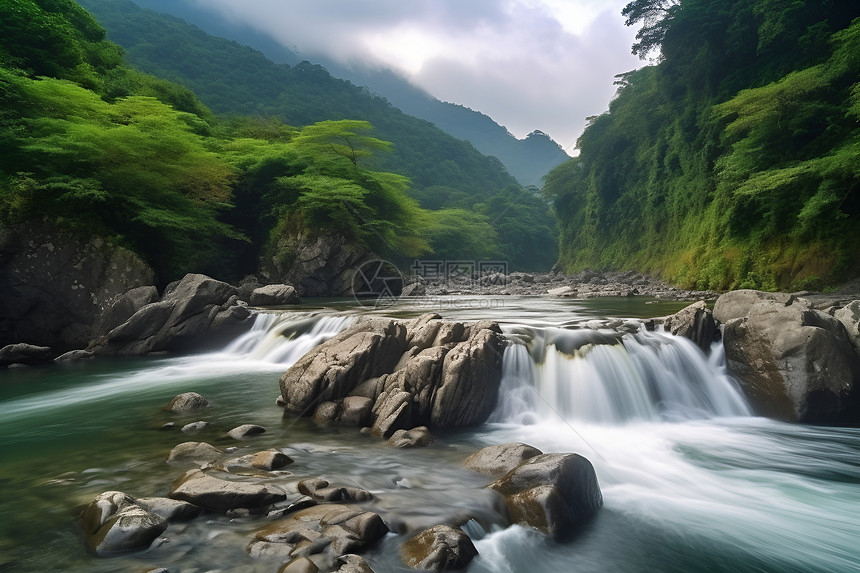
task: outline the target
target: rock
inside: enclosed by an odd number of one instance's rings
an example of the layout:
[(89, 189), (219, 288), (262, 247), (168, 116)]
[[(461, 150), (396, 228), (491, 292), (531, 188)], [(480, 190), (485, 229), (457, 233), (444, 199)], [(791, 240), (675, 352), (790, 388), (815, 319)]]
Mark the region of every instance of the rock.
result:
[(313, 420), (316, 424), (323, 425), (336, 423), (341, 413), (341, 406), (337, 402), (327, 401), (319, 404), (314, 413)]
[(205, 421), (199, 421), (190, 423), (183, 426), (180, 431), (184, 433), (196, 433), (201, 431), (205, 429), (209, 424)]
[(375, 436), (388, 439), (398, 430), (407, 428), (412, 426), (412, 419), (411, 396), (409, 392), (393, 390), (381, 396), (371, 432)]
[(331, 502), (345, 502), (349, 503), (369, 501), (373, 498), (373, 494), (366, 490), (360, 488), (348, 486), (332, 487), (327, 480), (318, 478), (301, 480), (297, 486), (299, 493), (309, 496), (316, 501)]
[(542, 454), (530, 458), (489, 486), (503, 495), (512, 519), (516, 523), (530, 525), (557, 539), (564, 538), (575, 532), (591, 519), (603, 504), (602, 496), (593, 467), (587, 459), (576, 454)]
[(341, 411), (338, 423), (342, 425), (361, 427), (370, 423), (372, 414), (373, 400), (362, 396), (348, 396), (343, 399), (341, 406)]
[(753, 303), (744, 317), (729, 319), (724, 326), (724, 343), (728, 368), (731, 374), (738, 378), (741, 388), (758, 414), (783, 420), (814, 424), (839, 424), (853, 421), (858, 407), (858, 395), (855, 385), (860, 376), (860, 359), (852, 346), (843, 323), (825, 313), (810, 308), (807, 302), (801, 299), (781, 298), (773, 300), (763, 296), (758, 302)]
[[(317, 555), (327, 552), (332, 559), (360, 552), (372, 546), (385, 536), (388, 530), (379, 514), (336, 504), (316, 506), (296, 512), (279, 521), (272, 523), (255, 534), (256, 543), (264, 543), (274, 545), (284, 545), (289, 548), (289, 556), (308, 556)], [(264, 548), (270, 553), (276, 552), (276, 547)], [(257, 546), (256, 551), (265, 549)], [(346, 564), (354, 560), (346, 559)]]
[(718, 332), (712, 313), (704, 301), (699, 301), (686, 307), (680, 311), (666, 318), (665, 323), (666, 329), (674, 335), (688, 338), (698, 345), (702, 350), (708, 352)]
[(82, 523), (87, 539), (88, 546), (97, 556), (110, 556), (130, 551), (147, 549), (153, 541), (167, 529), (167, 522), (159, 516), (142, 508), (133, 497), (121, 492), (111, 491), (100, 494), (82, 512)]
[(269, 449), (255, 453), (251, 456), (250, 461), (251, 466), (261, 470), (269, 471), (278, 470), (290, 464), (294, 463), (294, 460), (279, 450), (275, 449)]
[(335, 566), (339, 568), (335, 569), (335, 573), (374, 573), (373, 569), (368, 565), (364, 558), (356, 554), (347, 554), (339, 557), (335, 562)]
[(123, 294), (110, 307), (104, 315), (96, 324), (95, 329), (96, 332), (107, 332), (125, 322), (138, 311), (146, 305), (156, 302), (159, 298), (158, 291), (155, 286), (142, 286), (131, 289)]
[(187, 392), (176, 396), (166, 405), (164, 409), (175, 413), (187, 413), (206, 408), (209, 406), (209, 402), (201, 395), (195, 392)]
[(860, 300), (855, 300), (840, 309), (836, 310), (833, 316), (842, 323), (856, 351), (860, 354)]
[(0, 365), (4, 365), (16, 363), (21, 364), (29, 364), (43, 362), (49, 360), (52, 351), (50, 347), (33, 345), (24, 343), (18, 343), (5, 346), (0, 349)]
[(401, 555), (405, 564), (411, 568), (432, 571), (444, 571), (454, 569), (464, 569), (478, 553), (470, 538), (462, 530), (446, 525), (438, 525), (420, 533), (403, 544), (401, 548)]
[(278, 573), (318, 573), (319, 569), (316, 564), (307, 557), (299, 557), (294, 559), (293, 559), (287, 563), (278, 570)]
[(261, 255), (261, 274), (267, 282), (280, 282), (294, 285), (300, 296), (339, 296), (352, 294), (353, 275), (362, 264), (377, 259), (373, 254), (343, 236), (305, 233), (293, 234), (286, 233), (270, 241), (270, 247)]
[(266, 431), (264, 427), (252, 424), (244, 424), (230, 430), (227, 434), (230, 438), (237, 440), (241, 440), (251, 436), (259, 435)]
[(71, 350), (53, 359), (55, 363), (66, 363), (92, 359), (95, 355), (93, 353), (86, 350)]
[(569, 286), (563, 286), (555, 288), (547, 289), (547, 294), (554, 296), (564, 296), (575, 292), (573, 288)]
[(157, 515), (168, 522), (186, 521), (197, 517), (202, 510), (198, 507), (185, 501), (176, 500), (168, 498), (154, 497), (156, 498), (137, 498), (137, 504), (144, 509)]
[(220, 458), (223, 452), (219, 449), (205, 442), (184, 442), (174, 447), (168, 455), (167, 460), (168, 463), (182, 464), (183, 463), (204, 466), (211, 464)]
[(284, 284), (273, 284), (257, 288), (252, 291), (249, 302), (252, 306), (260, 306), (264, 307), (294, 305), (301, 303), (300, 297), (293, 286)]
[(182, 280), (168, 285), (161, 300), (143, 306), (123, 323), (93, 339), (87, 349), (100, 354), (140, 355), (151, 352), (167, 350), (188, 351), (201, 348), (209, 344), (222, 343), (236, 336), (243, 328), (251, 313), (238, 299), (236, 287), (200, 274), (187, 274)]
[(537, 448), (521, 443), (510, 443), (485, 447), (474, 453), (465, 460), (464, 465), (469, 469), (480, 473), (500, 475), (512, 470), (529, 459), (542, 454)]
[(101, 319), (128, 290), (154, 283), (154, 272), (140, 257), (99, 237), (85, 237), (79, 232), (66, 232), (45, 219), (4, 228), (0, 240), (0, 317), (0, 347), (20, 342), (64, 350), (85, 347), (96, 332)]
[(425, 285), (419, 282), (414, 282), (403, 287), (400, 296), (403, 297), (416, 297), (425, 296), (426, 292), (426, 288)]
[(759, 291), (748, 289), (742, 289), (724, 293), (717, 299), (714, 306), (713, 315), (716, 320), (723, 324), (734, 318), (742, 318), (748, 315), (753, 305), (759, 302), (768, 301), (784, 306), (788, 306), (798, 299), (792, 295), (784, 293), (775, 293)]
[(425, 425), (408, 430), (397, 430), (388, 440), (388, 445), (398, 448), (402, 448), (425, 447), (433, 443), (434, 439), (428, 428)]
[(501, 358), (504, 346), (501, 336), (491, 329), (485, 328), (480, 330), (467, 341), (457, 344), (444, 358), (441, 385), (434, 394), (430, 416), (430, 425), (437, 427), (457, 427), (473, 425), (484, 422), (495, 407), (501, 375)]
[(265, 507), (284, 500), (288, 497), (281, 489), (271, 485), (222, 480), (208, 475), (199, 470), (192, 470), (185, 475), (169, 494), (171, 498), (188, 502), (206, 509), (223, 511), (228, 509), (243, 508), (253, 509)]
[(405, 349), (405, 328), (395, 321), (374, 319), (357, 323), (306, 354), (284, 373), (280, 380), (281, 392), (285, 402), (285, 410), (293, 414), (306, 415), (320, 402), (337, 400), (344, 397), (360, 383), (391, 370)]

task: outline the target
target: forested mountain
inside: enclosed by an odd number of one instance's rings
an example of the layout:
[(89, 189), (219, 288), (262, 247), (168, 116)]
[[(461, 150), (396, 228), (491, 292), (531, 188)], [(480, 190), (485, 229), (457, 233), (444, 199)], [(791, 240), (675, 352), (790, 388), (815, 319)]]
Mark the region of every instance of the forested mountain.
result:
[[(506, 260), (524, 267), (552, 265), (554, 242), (546, 202), (519, 186), (494, 162), (435, 128), (365, 96), (348, 117), (327, 117), (312, 104), (316, 93), (324, 106), (349, 108), (357, 88), (310, 67), (287, 70), (309, 78), (300, 87), (285, 85), (284, 99), (318, 84), (320, 89), (304, 96), (298, 109), (322, 120), (297, 126), (284, 123), (270, 111), (253, 114), (254, 104), (248, 104), (248, 115), (217, 116), (187, 88), (127, 66), (120, 47), (107, 40), (103, 27), (72, 0), (0, 0), (0, 234), (32, 223), (74, 231), (83, 238), (94, 237), (131, 248), (153, 266), (162, 285), (189, 272), (202, 272), (232, 281), (258, 269), (260, 254), (286, 261), (295, 254), (280, 251), (279, 238), (289, 235), (337, 235), (393, 261), (407, 262), (415, 257)], [(406, 147), (412, 137), (414, 154), (424, 145), (423, 160), (449, 164), (442, 180), (426, 173), (429, 182), (450, 181), (459, 187), (414, 185), (410, 180), (412, 165), (408, 154), (395, 155), (391, 145), (359, 112), (364, 109), (387, 125)], [(195, 54), (193, 46), (173, 45), (176, 59)], [(259, 54), (230, 43), (238, 54)], [(200, 65), (217, 55), (198, 53)], [(322, 89), (332, 83), (341, 90), (332, 92)], [(393, 110), (388, 120), (378, 109)], [(420, 174), (421, 161), (413, 163)]]
[[(367, 86), (371, 91), (384, 97), (405, 113), (429, 121), (456, 138), (471, 142), (483, 154), (499, 158), (509, 172), (523, 185), (542, 185), (542, 179), (551, 168), (569, 158), (563, 149), (546, 134), (537, 130), (524, 139), (518, 139), (488, 116), (460, 105), (440, 101), (419, 88), (412, 85), (391, 70), (366, 67), (351, 67), (320, 57), (310, 59), (324, 67), (335, 77), (346, 79), (359, 86)], [(184, 0), (134, 0), (142, 7), (181, 18), (214, 35), (230, 39), (259, 50), (271, 60), (281, 64), (296, 65), (302, 60), (300, 56), (264, 35), (225, 19), (195, 3)]]
[(723, 289), (741, 287), (792, 289), (822, 286), (860, 272), (860, 19), (860, 4), (852, 0), (789, 1), (785, 0), (634, 0), (623, 11), (630, 24), (643, 24), (634, 53), (661, 53), (659, 63), (619, 77), (620, 88), (606, 113), (593, 118), (578, 142), (581, 155), (556, 168), (548, 177), (543, 191), (554, 200), (561, 227), (561, 262), (569, 270), (592, 266), (656, 271), (680, 285)]
[[(187, 86), (217, 114), (237, 114), (281, 120), (291, 125), (307, 125), (324, 120), (359, 119), (372, 123), (376, 136), (393, 144), (392, 152), (374, 157), (372, 167), (409, 177), (407, 193), (428, 208), (460, 213), (448, 223), (463, 216), (481, 226), (446, 225), (443, 235), (462, 244), (461, 254), (471, 259), (494, 258), (507, 260), (513, 268), (547, 269), (555, 262), (557, 251), (554, 223), (547, 203), (532, 190), (523, 189), (496, 158), (484, 156), (470, 144), (450, 136), (426, 121), (404, 114), (384, 99), (344, 80), (334, 78), (322, 67), (303, 62), (295, 66), (274, 64), (257, 51), (211, 35), (176, 18), (146, 10), (127, 0), (81, 0), (80, 4), (91, 11), (107, 29), (109, 37), (124, 47), (126, 60), (139, 69)], [(526, 224), (514, 231), (501, 223), (512, 217)]]

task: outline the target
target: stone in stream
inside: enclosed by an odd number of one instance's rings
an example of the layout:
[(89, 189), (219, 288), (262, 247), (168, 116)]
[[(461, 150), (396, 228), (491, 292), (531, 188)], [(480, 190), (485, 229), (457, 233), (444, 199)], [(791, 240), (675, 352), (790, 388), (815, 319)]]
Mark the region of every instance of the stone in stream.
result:
[(388, 445), (398, 448), (403, 448), (426, 447), (434, 442), (434, 438), (426, 426), (421, 426), (407, 430), (398, 430), (391, 436), (387, 442)]
[(348, 554), (340, 556), (335, 562), (337, 568), (334, 573), (374, 573), (372, 568), (367, 563), (364, 558), (356, 554)]
[(327, 504), (313, 507), (299, 511), (269, 525), (256, 533), (254, 541), (248, 546), (248, 551), (253, 555), (271, 555), (284, 554), (294, 557), (311, 557), (325, 554), (331, 563), (341, 556), (358, 553), (374, 545), (387, 534), (388, 529), (379, 514), (343, 505)]
[(673, 335), (685, 337), (697, 344), (702, 350), (708, 352), (713, 342), (719, 334), (712, 312), (704, 301), (699, 301), (686, 307), (673, 315), (666, 317), (664, 323), (666, 327)]
[(218, 460), (223, 453), (223, 451), (205, 442), (195, 442), (194, 441), (181, 443), (174, 447), (169, 453), (166, 460), (168, 463), (179, 464), (188, 464), (197, 465), (203, 467), (211, 464)]
[(184, 521), (192, 519), (200, 514), (201, 508), (194, 505), (189, 502), (159, 497), (151, 498), (139, 498), (136, 500), (138, 505), (144, 509), (157, 515), (168, 522)]
[(204, 421), (198, 421), (196, 422), (190, 423), (183, 426), (180, 430), (181, 432), (190, 434), (197, 433), (205, 429), (209, 424), (208, 422)]
[(165, 410), (176, 413), (186, 413), (191, 412), (209, 407), (209, 401), (197, 392), (186, 392), (176, 396), (165, 406)]
[(167, 521), (155, 513), (144, 509), (133, 497), (119, 491), (108, 491), (97, 496), (82, 512), (82, 523), (89, 549), (99, 556), (111, 556), (131, 551), (147, 549), (154, 540), (167, 529)]
[(437, 525), (420, 533), (403, 544), (401, 548), (401, 556), (405, 564), (411, 568), (416, 569), (434, 571), (442, 571), (454, 569), (463, 569), (479, 554), (471, 539), (460, 529), (446, 525)]
[(52, 349), (46, 346), (40, 346), (24, 343), (17, 343), (4, 346), (0, 350), (0, 365), (17, 364), (29, 364), (46, 361), (49, 359)]
[(249, 303), (253, 306), (280, 306), (301, 304), (300, 298), (294, 287), (284, 284), (271, 284), (254, 289), (251, 293)]
[(294, 559), (293, 559), (281, 567), (278, 571), (278, 573), (317, 573), (321, 570), (313, 561), (307, 557), (299, 557)]
[(237, 440), (241, 440), (251, 436), (259, 435), (266, 431), (264, 427), (252, 424), (244, 424), (230, 430), (227, 434), (230, 438)]
[(320, 478), (304, 479), (299, 482), (297, 488), (300, 493), (308, 496), (317, 501), (332, 502), (363, 502), (373, 499), (373, 494), (366, 490), (357, 487), (347, 486), (331, 486), (329, 482)]
[(465, 460), (464, 465), (469, 469), (476, 472), (494, 475), (500, 475), (512, 470), (529, 459), (541, 454), (540, 450), (529, 445), (521, 443), (509, 443), (485, 447), (472, 454)]
[(576, 454), (542, 454), (530, 458), (488, 486), (503, 495), (513, 522), (532, 526), (557, 539), (565, 538), (580, 529), (590, 520), (603, 504), (602, 496), (592, 464), (585, 458)]
[(220, 511), (239, 508), (255, 509), (264, 508), (287, 498), (285, 492), (276, 486), (265, 484), (223, 480), (206, 474), (199, 470), (192, 470), (185, 474), (174, 487), (170, 494), (171, 498), (188, 502), (206, 509)]

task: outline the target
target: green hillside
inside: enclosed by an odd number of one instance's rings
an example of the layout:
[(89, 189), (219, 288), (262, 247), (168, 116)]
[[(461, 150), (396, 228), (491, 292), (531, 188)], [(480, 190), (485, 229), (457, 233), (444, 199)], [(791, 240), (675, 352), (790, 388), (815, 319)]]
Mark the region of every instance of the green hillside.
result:
[(661, 54), (659, 63), (619, 77), (619, 92), (606, 113), (593, 118), (579, 141), (580, 155), (553, 170), (543, 190), (555, 203), (561, 229), (560, 260), (568, 270), (590, 267), (654, 271), (681, 285), (722, 289), (742, 287), (792, 289), (824, 286), (860, 272), (860, 19), (860, 5), (852, 1), (791, 2), (786, 0), (680, 1), (635, 0), (624, 10), (630, 24), (644, 24), (634, 51)]

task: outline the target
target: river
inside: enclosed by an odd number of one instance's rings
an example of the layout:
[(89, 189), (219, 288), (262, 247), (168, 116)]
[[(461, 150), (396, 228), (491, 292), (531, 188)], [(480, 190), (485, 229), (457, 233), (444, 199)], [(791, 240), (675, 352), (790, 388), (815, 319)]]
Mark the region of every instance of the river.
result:
[[(410, 530), (458, 514), (487, 517), (466, 524), (479, 552), (469, 572), (860, 572), (860, 430), (790, 425), (752, 416), (724, 369), (719, 344), (706, 356), (686, 340), (644, 330), (624, 336), (620, 344), (607, 326), (670, 313), (684, 306), (640, 298), (579, 301), (525, 297), (476, 298), (443, 297), (381, 309), (361, 307), (346, 301), (318, 301), (282, 313), (259, 316), (251, 332), (225, 348), (205, 354), (127, 359), (97, 359), (86, 363), (0, 370), (0, 571), (144, 571), (155, 566), (186, 573), (210, 571), (275, 572), (279, 563), (252, 559), (244, 549), (267, 518), (205, 515), (185, 524), (173, 524), (149, 550), (109, 559), (94, 558), (85, 551), (78, 519), (81, 509), (100, 492), (117, 489), (138, 497), (167, 495), (182, 470), (164, 462), (166, 454), (180, 441), (198, 440), (250, 452), (277, 446), (297, 461), (276, 478), (286, 485), (313, 476), (370, 489), (377, 497), (370, 508)], [(397, 450), (352, 428), (318, 427), (306, 419), (285, 418), (275, 402), (280, 374), (303, 353), (365, 313), (409, 317), (429, 310), (456, 319), (497, 319), (512, 344), (505, 353), (502, 397), (488, 424), (466, 431), (438, 433), (436, 444), (427, 449)], [(463, 469), (461, 460), (481, 446), (521, 440), (547, 452), (577, 452), (594, 464), (606, 504), (583, 533), (570, 542), (557, 543), (528, 528), (493, 526), (493, 501), (483, 488), (488, 479)], [(213, 407), (192, 418), (174, 418), (162, 409), (174, 394), (193, 390), (207, 396)], [(405, 571), (396, 552), (403, 538), (391, 533), (365, 556), (377, 573)], [(268, 432), (239, 444), (223, 436), (231, 427), (246, 423), (261, 424)], [(209, 420), (209, 427), (192, 436), (161, 428), (167, 421), (184, 421)]]

